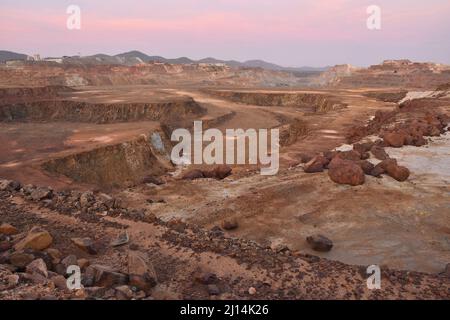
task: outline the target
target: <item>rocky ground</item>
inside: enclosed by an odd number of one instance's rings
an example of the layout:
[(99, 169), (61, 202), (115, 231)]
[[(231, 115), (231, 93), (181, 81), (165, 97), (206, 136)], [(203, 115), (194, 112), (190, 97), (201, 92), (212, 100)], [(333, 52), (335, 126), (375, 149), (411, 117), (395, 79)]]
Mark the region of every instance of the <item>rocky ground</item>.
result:
[[(165, 223), (146, 212), (123, 209), (113, 198), (101, 193), (54, 192), (43, 187), (23, 186), (16, 182), (2, 180), (0, 198), (1, 223), (0, 294), (1, 299), (222, 299), (448, 299), (450, 295), (450, 274), (433, 275), (415, 272), (397, 271), (382, 267), (382, 289), (369, 291), (366, 286), (366, 267), (351, 266), (341, 263), (303, 254), (286, 248), (273, 248), (261, 246), (254, 242), (230, 237), (225, 230), (218, 228), (207, 230), (181, 223)], [(69, 291), (66, 286), (67, 267), (71, 265), (78, 265), (82, 271), (82, 289)]]

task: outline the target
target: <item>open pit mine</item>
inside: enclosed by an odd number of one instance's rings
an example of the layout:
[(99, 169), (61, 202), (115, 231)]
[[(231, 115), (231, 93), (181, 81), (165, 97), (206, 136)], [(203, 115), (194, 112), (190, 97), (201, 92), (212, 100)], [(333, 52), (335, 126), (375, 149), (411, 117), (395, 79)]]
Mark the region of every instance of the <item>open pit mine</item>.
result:
[[(147, 62), (131, 65), (82, 62), (8, 61), (0, 64), (0, 299), (429, 299), (450, 299), (450, 66), (392, 60), (365, 69), (344, 65), (309, 74), (213, 64), (178, 64)], [(174, 164), (171, 158), (173, 130), (183, 128), (192, 132), (194, 121), (202, 121), (204, 129), (268, 129), (279, 129), (279, 169), (276, 175), (260, 175), (261, 164)], [(69, 266), (77, 266), (82, 276), (77, 288), (67, 287)], [(368, 286), (370, 265), (380, 270), (381, 287)]]

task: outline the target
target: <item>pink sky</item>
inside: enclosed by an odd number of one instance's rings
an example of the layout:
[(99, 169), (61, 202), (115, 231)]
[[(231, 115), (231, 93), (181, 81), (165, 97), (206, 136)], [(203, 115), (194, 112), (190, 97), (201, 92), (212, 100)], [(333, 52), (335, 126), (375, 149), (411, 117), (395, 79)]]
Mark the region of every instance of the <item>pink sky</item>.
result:
[[(421, 61), (432, 61), (450, 64), (450, 0), (381, 0), (377, 1), (355, 0), (187, 0), (118, 1), (44, 0), (34, 2), (18, 0), (2, 0), (0, 7), (0, 49), (47, 56), (102, 53), (113, 54), (131, 50), (139, 50), (151, 55), (162, 55), (170, 58), (184, 56), (196, 59), (212, 56), (217, 58), (242, 60), (261, 59), (287, 66), (321, 66), (348, 63), (359, 65), (375, 64), (385, 59), (404, 58)], [(372, 32), (366, 28), (366, 7), (373, 4), (379, 5), (382, 10), (382, 30)], [(82, 30), (67, 30), (66, 25), (66, 7), (72, 3), (81, 7)]]

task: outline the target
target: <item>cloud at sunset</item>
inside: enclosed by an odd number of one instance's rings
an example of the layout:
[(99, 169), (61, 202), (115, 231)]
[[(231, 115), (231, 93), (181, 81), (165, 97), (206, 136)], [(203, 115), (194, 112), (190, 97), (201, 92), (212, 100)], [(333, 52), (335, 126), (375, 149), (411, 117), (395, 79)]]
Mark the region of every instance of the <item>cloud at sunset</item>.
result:
[[(317, 66), (344, 63), (364, 65), (376, 63), (385, 58), (405, 58), (450, 63), (450, 44), (447, 37), (450, 32), (450, 4), (447, 0), (414, 1), (376, 1), (382, 10), (382, 30), (371, 31), (366, 28), (367, 6), (375, 3), (371, 1), (359, 0), (254, 1), (248, 0), (211, 1), (201, 0), (135, 1), (56, 1), (46, 0), (30, 4), (25, 1), (4, 0), (0, 6), (0, 41), (2, 49), (53, 56), (62, 55), (105, 53), (109, 54), (136, 49), (151, 54), (163, 55), (168, 57), (187, 56), (194, 58), (209, 56), (225, 59), (263, 59), (290, 66), (309, 65)], [(71, 4), (79, 5), (82, 13), (82, 30), (71, 30), (66, 29), (66, 7)]]

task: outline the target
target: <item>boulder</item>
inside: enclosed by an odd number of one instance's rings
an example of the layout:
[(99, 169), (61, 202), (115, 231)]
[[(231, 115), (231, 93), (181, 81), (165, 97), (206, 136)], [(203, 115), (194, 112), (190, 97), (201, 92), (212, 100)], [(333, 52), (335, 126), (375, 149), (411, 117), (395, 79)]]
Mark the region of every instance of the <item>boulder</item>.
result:
[(4, 223), (0, 225), (0, 234), (11, 235), (17, 234), (18, 232), (17, 228), (16, 228), (10, 224), (6, 223)]
[(317, 155), (319, 156), (316, 156), (307, 163), (304, 166), (304, 171), (307, 173), (311, 173), (322, 172), (327, 164), (329, 163), (328, 159), (321, 155)]
[(25, 238), (18, 242), (14, 247), (16, 251), (18, 251), (29, 248), (35, 250), (43, 250), (49, 247), (53, 243), (53, 239), (49, 232), (36, 226), (31, 229)]
[(352, 150), (348, 150), (350, 151), (343, 151), (339, 152), (334, 156), (344, 160), (357, 161), (361, 159), (361, 153), (357, 152), (359, 151)]
[(202, 171), (203, 174), (205, 178), (212, 178), (216, 179), (221, 180), (225, 178), (231, 174), (232, 170), (232, 168), (230, 166), (226, 165), (222, 164), (224, 165), (219, 165), (210, 170), (206, 170)]
[(389, 146), (397, 148), (403, 146), (405, 142), (406, 136), (404, 133), (396, 132), (388, 132), (390, 133), (385, 133), (383, 137), (383, 141)]
[(410, 170), (405, 167), (397, 165), (396, 163), (391, 162), (386, 165), (385, 170), (387, 174), (396, 180), (401, 182), (406, 181), (410, 174)]
[(46, 278), (48, 277), (48, 273), (47, 266), (43, 259), (40, 259), (40, 258), (33, 261), (29, 264), (26, 267), (26, 272), (30, 274), (37, 274)]
[(154, 287), (158, 282), (156, 273), (153, 266), (146, 256), (140, 252), (134, 251), (129, 251), (128, 258), (128, 264), (129, 284), (135, 287), (148, 293), (152, 287)]
[(192, 169), (194, 170), (190, 170), (184, 174), (183, 173), (182, 179), (185, 180), (193, 180), (203, 178), (205, 177), (202, 171), (197, 169)]
[(375, 166), (369, 161), (365, 160), (358, 160), (360, 161), (356, 161), (355, 163), (360, 166), (363, 171), (366, 175), (370, 175)]
[(142, 183), (149, 184), (161, 185), (164, 184), (164, 181), (157, 177), (150, 175), (149, 176), (145, 176), (142, 180)]
[(83, 237), (85, 238), (71, 238), (72, 243), (80, 249), (90, 254), (97, 254), (97, 251), (94, 246), (94, 243), (92, 239), (88, 237)]
[(17, 251), (10, 255), (9, 260), (10, 264), (20, 269), (23, 269), (34, 260), (35, 260), (35, 258), (33, 254)]
[(364, 172), (360, 166), (354, 162), (347, 160), (342, 160), (337, 157), (335, 157), (332, 161), (329, 166), (328, 174), (331, 180), (339, 184), (347, 184), (353, 186), (362, 185), (365, 181), (365, 177)]
[(375, 145), (370, 149), (370, 151), (374, 156), (376, 159), (380, 160), (384, 160), (390, 157), (388, 155), (386, 152), (383, 147)]
[(93, 192), (89, 191), (85, 192), (84, 192), (80, 195), (80, 199), (79, 201), (82, 209), (83, 208), (88, 208), (95, 200), (95, 198)]
[(306, 238), (307, 242), (313, 250), (321, 252), (327, 252), (331, 250), (333, 246), (333, 242), (329, 239), (326, 237), (322, 235), (311, 235), (313, 236), (309, 236)]
[(128, 280), (127, 276), (107, 266), (95, 264), (87, 267), (86, 272), (87, 274), (89, 269), (91, 269), (94, 277), (93, 281), (95, 286), (102, 287), (110, 287), (123, 285), (127, 284)]
[(222, 229), (227, 230), (233, 230), (238, 228), (238, 224), (237, 219), (233, 218), (229, 218), (222, 221)]
[(362, 143), (357, 143), (353, 144), (353, 150), (354, 150), (361, 154), (361, 155), (371, 150), (371, 149), (374, 144), (374, 142), (370, 141)]
[(73, 255), (69, 255), (62, 260), (61, 259), (61, 264), (64, 265), (65, 269), (67, 270), (68, 267), (72, 265), (78, 266), (77, 265), (77, 258), (76, 256), (72, 254)]
[(52, 197), (53, 193), (51, 189), (43, 187), (38, 187), (32, 191), (30, 195), (33, 201), (40, 201), (45, 199), (49, 199)]

